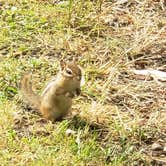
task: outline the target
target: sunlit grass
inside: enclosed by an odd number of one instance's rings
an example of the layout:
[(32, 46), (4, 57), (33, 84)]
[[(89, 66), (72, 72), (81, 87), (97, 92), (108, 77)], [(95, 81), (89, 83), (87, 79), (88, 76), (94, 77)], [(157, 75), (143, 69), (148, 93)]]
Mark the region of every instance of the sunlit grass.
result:
[[(151, 68), (165, 70), (164, 49), (165, 51), (165, 37), (164, 28), (166, 24), (164, 17), (164, 11), (162, 2), (147, 0), (149, 1), (128, 1), (124, 2), (112, 1), (93, 1), (89, 0), (85, 1), (76, 0), (62, 1), (54, 1), (20, 0), (18, 1), (8, 0), (0, 2), (0, 111), (1, 115), (0, 126), (0, 157), (1, 165), (112, 165), (150, 165), (153, 160), (151, 157), (151, 144), (159, 139), (164, 141), (165, 125), (165, 84), (154, 80), (143, 80), (136, 77), (132, 74), (132, 69)], [(32, 76), (33, 88), (40, 94), (45, 85), (52, 77), (56, 75), (59, 69), (59, 60), (63, 58), (66, 62), (74, 57), (77, 59), (79, 64), (84, 69), (84, 84), (82, 88), (82, 94), (73, 101), (72, 114), (63, 121), (54, 123), (43, 120), (40, 115), (36, 114), (25, 105), (19, 89), (20, 79), (25, 72), (31, 72)], [(72, 130), (74, 134), (66, 134), (68, 129)], [(158, 162), (158, 157), (154, 159)]]

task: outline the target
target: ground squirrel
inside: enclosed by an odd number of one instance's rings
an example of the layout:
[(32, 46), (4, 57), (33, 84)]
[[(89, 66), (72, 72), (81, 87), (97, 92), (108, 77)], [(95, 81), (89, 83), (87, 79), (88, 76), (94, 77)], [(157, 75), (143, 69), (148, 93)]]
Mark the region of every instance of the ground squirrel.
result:
[(80, 89), (81, 75), (81, 71), (75, 61), (74, 61), (67, 63), (63, 62), (65, 61), (60, 61), (60, 66), (61, 68), (55, 79), (48, 83), (48, 84), (40, 96), (37, 95), (33, 92), (31, 82), (31, 75), (29, 74), (25, 74), (21, 81), (21, 90), (23, 93), (26, 99), (33, 106), (42, 114), (44, 118), (54, 121), (59, 120), (69, 113), (72, 103), (72, 99), (75, 95), (75, 94), (79, 95), (81, 91)]

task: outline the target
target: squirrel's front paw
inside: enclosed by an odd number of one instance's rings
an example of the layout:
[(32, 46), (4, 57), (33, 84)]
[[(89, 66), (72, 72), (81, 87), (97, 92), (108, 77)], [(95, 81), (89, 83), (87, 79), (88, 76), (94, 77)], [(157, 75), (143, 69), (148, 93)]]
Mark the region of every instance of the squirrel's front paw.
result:
[(75, 96), (74, 93), (68, 92), (64, 95), (67, 97), (73, 98)]

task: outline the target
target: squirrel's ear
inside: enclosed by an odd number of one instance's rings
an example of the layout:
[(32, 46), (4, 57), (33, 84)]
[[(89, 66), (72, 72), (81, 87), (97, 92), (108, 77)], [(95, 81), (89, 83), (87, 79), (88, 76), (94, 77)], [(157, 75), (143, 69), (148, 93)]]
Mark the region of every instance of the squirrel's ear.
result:
[(62, 71), (65, 67), (66, 65), (66, 64), (63, 60), (60, 60), (60, 65)]

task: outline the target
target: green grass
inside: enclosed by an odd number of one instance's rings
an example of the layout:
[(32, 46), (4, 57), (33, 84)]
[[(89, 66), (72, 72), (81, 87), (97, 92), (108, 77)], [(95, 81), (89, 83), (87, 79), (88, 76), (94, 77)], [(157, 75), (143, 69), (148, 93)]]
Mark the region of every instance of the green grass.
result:
[[(131, 1), (119, 3), (118, 1), (93, 1), (89, 0), (85, 1), (78, 0), (61, 1), (53, 3), (53, 1), (25, 0), (8, 0), (6, 1), (0, 1), (0, 108), (0, 161), (1, 165), (85, 165), (95, 166), (96, 165), (109, 165), (113, 166), (130, 165), (147, 165), (164, 163), (165, 156), (152, 156), (151, 145), (155, 142), (165, 142), (165, 118), (166, 112), (165, 95), (166, 87), (164, 82), (149, 81), (140, 79), (132, 73), (133, 69), (151, 68), (166, 71), (165, 50), (165, 31), (164, 27), (166, 26), (164, 4), (161, 2), (149, 0), (147, 1)], [(31, 72), (33, 75), (33, 86), (39, 94), (51, 77), (55, 76), (58, 71), (60, 59), (69, 60), (75, 57), (84, 71), (84, 79), (85, 83), (82, 87), (82, 94), (73, 101), (72, 114), (63, 121), (54, 123), (43, 121), (41, 116), (31, 111), (23, 101), (19, 88), (21, 76), (26, 72)], [(69, 135), (65, 134), (68, 129), (74, 131), (74, 134)]]

